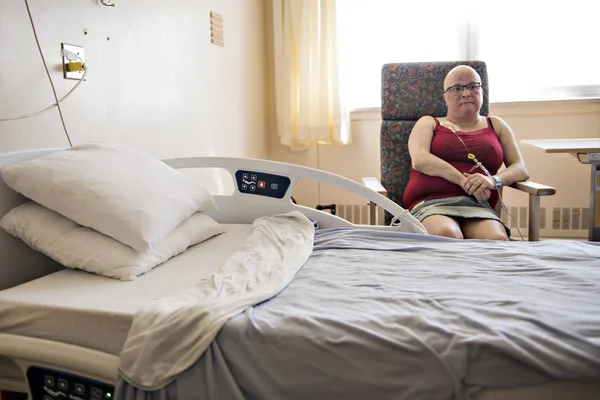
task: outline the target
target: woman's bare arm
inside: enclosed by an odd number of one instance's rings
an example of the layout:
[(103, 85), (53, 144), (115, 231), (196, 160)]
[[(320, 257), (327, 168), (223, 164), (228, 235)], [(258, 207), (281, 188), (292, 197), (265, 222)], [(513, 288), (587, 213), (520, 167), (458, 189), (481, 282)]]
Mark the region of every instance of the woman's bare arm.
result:
[(409, 137), (408, 143), (408, 147), (412, 162), (412, 167), (416, 170), (427, 175), (441, 177), (464, 188), (464, 184), (467, 180), (459, 171), (447, 162), (438, 157), (431, 154), (430, 149), (436, 123), (433, 117), (426, 116), (419, 119), (413, 128)]

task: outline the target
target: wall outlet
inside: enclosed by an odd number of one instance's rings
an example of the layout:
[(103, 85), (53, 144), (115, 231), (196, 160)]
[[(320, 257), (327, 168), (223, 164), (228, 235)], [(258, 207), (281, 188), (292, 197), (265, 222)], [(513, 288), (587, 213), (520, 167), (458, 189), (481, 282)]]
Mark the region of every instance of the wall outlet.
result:
[(68, 71), (67, 64), (71, 61), (76, 61), (80, 62), (85, 63), (85, 56), (83, 47), (64, 43), (61, 43), (61, 51), (62, 61), (63, 75), (64, 79), (70, 79), (79, 80), (83, 78), (84, 71)]

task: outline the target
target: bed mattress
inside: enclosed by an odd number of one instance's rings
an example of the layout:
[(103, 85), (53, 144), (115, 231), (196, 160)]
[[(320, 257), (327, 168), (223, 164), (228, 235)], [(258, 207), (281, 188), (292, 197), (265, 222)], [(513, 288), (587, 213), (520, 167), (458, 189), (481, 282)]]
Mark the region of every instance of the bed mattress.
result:
[(0, 333), (20, 335), (45, 339), (76, 345), (116, 355), (120, 353), (136, 311), (150, 301), (188, 287), (214, 272), (233, 254), (240, 248), (252, 230), (252, 225), (232, 224), (223, 224), (227, 232), (190, 248), (133, 281), (121, 281), (78, 270), (66, 269), (0, 292)]
[[(316, 231), (311, 256), (287, 287), (276, 296), (234, 316), (225, 324), (200, 358), (179, 355), (176, 360), (189, 360), (171, 385), (182, 398), (187, 393), (200, 393), (202, 397), (234, 399), (253, 398), (403, 399), (472, 399), (481, 388), (505, 388), (537, 385), (550, 380), (565, 382), (559, 388), (568, 392), (564, 399), (575, 400), (584, 392), (579, 382), (600, 383), (600, 247), (589, 243), (550, 241), (532, 243), (520, 242), (460, 241), (433, 236), (419, 237), (403, 233), (357, 229), (347, 230), (334, 229)], [(187, 302), (180, 302), (191, 324), (178, 329), (178, 333), (137, 345), (135, 349), (170, 348), (169, 341), (192, 343), (188, 336), (196, 333), (196, 316), (205, 315)], [(152, 371), (155, 360), (170, 367), (175, 364), (160, 361), (171, 352), (150, 354), (151, 350), (137, 353), (140, 378), (127, 374), (129, 381), (156, 388), (155, 381), (143, 381)], [(138, 330), (141, 335), (165, 330), (151, 323)], [(122, 394), (132, 387), (118, 384), (116, 393)], [(248, 281), (259, 279), (249, 274)]]

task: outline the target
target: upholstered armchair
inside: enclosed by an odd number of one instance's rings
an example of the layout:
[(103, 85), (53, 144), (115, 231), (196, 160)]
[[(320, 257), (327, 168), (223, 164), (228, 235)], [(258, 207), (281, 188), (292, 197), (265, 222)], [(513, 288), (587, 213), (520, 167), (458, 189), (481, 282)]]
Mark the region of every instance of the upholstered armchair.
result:
[[(484, 116), (488, 116), (489, 108), (488, 75), (485, 62), (480, 61), (469, 62), (430, 62), (385, 64), (382, 69), (381, 113), (382, 117), (380, 142), (381, 162), (381, 183), (375, 178), (363, 178), (364, 184), (377, 191), (388, 196), (391, 200), (404, 207), (403, 194), (410, 175), (411, 161), (408, 149), (408, 139), (413, 126), (420, 117), (426, 115), (441, 117), (446, 116), (446, 107), (442, 96), (444, 78), (451, 69), (460, 64), (469, 65), (477, 71), (482, 79), (483, 103), (480, 113)], [(528, 240), (533, 241), (539, 240), (540, 212), (540, 197), (555, 194), (555, 188), (527, 181), (516, 183), (510, 187), (529, 194), (529, 225)], [(374, 223), (375, 206), (371, 204), (371, 223)], [(388, 225), (392, 217), (386, 213), (385, 220)], [(500, 216), (500, 204), (495, 210)]]

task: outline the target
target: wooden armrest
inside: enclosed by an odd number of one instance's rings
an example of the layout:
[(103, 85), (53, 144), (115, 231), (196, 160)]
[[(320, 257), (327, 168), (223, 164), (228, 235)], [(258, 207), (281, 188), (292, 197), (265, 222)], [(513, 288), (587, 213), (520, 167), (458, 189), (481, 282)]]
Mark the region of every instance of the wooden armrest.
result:
[(553, 187), (529, 181), (524, 181), (522, 182), (517, 182), (509, 186), (515, 189), (521, 191), (528, 193), (532, 195), (541, 196), (548, 196), (556, 194), (556, 189)]
[(362, 180), (363, 180), (363, 184), (370, 189), (375, 191), (382, 195), (387, 196), (387, 192), (385, 188), (384, 188), (376, 177), (363, 177)]

